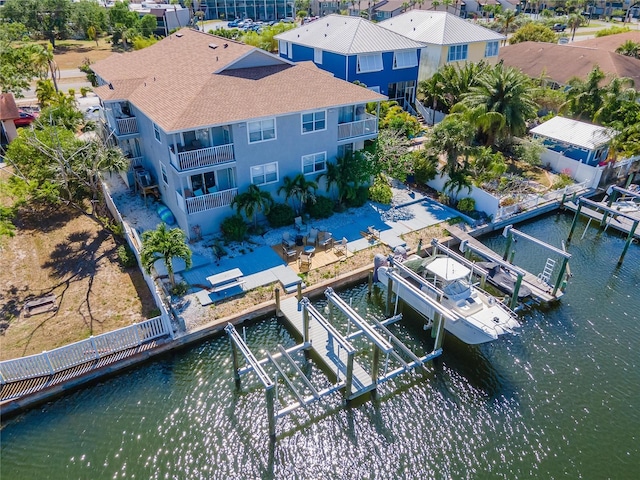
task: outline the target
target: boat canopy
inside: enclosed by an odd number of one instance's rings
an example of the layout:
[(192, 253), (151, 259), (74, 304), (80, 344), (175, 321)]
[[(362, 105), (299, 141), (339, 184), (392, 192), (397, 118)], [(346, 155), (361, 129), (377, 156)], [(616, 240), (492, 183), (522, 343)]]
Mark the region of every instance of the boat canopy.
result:
[(470, 274), (470, 269), (455, 260), (448, 257), (439, 257), (430, 262), (426, 267), (427, 271), (448, 282), (464, 278)]

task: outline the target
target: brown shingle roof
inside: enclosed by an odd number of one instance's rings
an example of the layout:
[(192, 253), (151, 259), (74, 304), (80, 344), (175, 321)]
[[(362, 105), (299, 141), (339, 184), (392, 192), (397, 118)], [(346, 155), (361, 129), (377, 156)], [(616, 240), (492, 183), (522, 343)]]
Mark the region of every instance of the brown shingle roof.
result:
[(20, 117), (19, 111), (12, 93), (4, 93), (0, 95), (0, 121), (16, 119)]
[(335, 78), (316, 68), (295, 65), (253, 47), (189, 29), (182, 30), (149, 47), (135, 52), (114, 55), (91, 66), (95, 72), (111, 85), (98, 86), (96, 93), (104, 100), (128, 100), (141, 110), (166, 132), (190, 129), (200, 126), (224, 124), (256, 118), (362, 102), (380, 101), (387, 97)]
[(640, 60), (635, 59), (610, 52), (576, 46), (569, 46), (537, 42), (524, 42), (500, 48), (499, 58), (507, 65), (519, 68), (530, 77), (539, 77), (543, 74), (559, 84), (564, 85), (573, 77), (584, 79), (597, 64), (605, 74), (621, 77), (628, 77), (634, 80), (636, 89), (640, 88)]
[(614, 35), (610, 35), (602, 37), (579, 41), (575, 46), (590, 48), (612, 52), (614, 52), (617, 48), (628, 40), (638, 43), (640, 43), (640, 31), (631, 31)]

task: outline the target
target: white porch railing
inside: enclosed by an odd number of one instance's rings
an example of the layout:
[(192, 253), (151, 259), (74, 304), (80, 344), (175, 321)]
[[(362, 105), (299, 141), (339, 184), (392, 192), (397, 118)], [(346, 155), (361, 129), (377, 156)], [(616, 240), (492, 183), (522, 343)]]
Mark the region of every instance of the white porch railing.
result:
[(238, 188), (226, 190), (220, 192), (212, 193), (195, 197), (186, 198), (186, 208), (187, 214), (191, 214), (201, 212), (212, 209), (229, 206), (232, 202), (238, 192)]
[(235, 160), (234, 154), (233, 143), (219, 146), (209, 147), (181, 152), (178, 153), (177, 161), (175, 153), (170, 148), (171, 162), (180, 170), (187, 170), (200, 167), (205, 167), (233, 161)]
[(138, 129), (137, 122), (135, 117), (129, 117), (127, 118), (120, 118), (116, 119), (117, 127), (117, 134), (121, 136), (123, 135), (138, 134)]
[(586, 181), (581, 183), (571, 185), (559, 190), (550, 191), (542, 195), (529, 195), (521, 201), (517, 203), (503, 207), (500, 207), (493, 218), (494, 222), (504, 219), (539, 206), (543, 204), (561, 200), (563, 196), (587, 190), (589, 182)]
[(338, 140), (342, 140), (355, 137), (371, 135), (377, 133), (378, 129), (378, 120), (375, 116), (367, 114), (365, 119), (363, 120), (340, 124), (338, 126)]
[(0, 362), (0, 375), (3, 383), (24, 380), (38, 377), (49, 376), (76, 366), (97, 360), (120, 351), (136, 347), (157, 338), (170, 335), (168, 328), (169, 323), (164, 321), (159, 316), (149, 320), (64, 346), (51, 351), (35, 355)]

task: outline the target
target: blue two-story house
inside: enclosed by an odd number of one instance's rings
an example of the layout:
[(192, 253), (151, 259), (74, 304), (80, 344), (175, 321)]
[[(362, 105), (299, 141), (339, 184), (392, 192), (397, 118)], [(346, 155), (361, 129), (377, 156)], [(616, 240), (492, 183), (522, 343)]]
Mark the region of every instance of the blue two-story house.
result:
[(363, 148), (365, 140), (377, 138), (378, 117), (366, 113), (365, 104), (385, 100), (384, 96), (336, 78), (308, 64), (299, 65), (254, 47), (190, 29), (183, 29), (145, 49), (113, 56), (92, 65), (100, 84), (96, 91), (104, 107), (107, 133), (131, 160), (131, 169), (137, 169), (137, 177), (143, 170), (145, 181), (156, 185), (162, 200), (171, 210), (181, 228), (190, 236), (199, 231), (203, 234), (219, 232), (220, 221), (234, 212), (231, 205), (235, 196), (254, 184), (281, 201), (285, 199), (277, 192), (286, 176), (293, 177), (301, 172), (314, 182), (336, 158)]
[(363, 18), (338, 15), (330, 15), (278, 35), (280, 57), (295, 62), (312, 61), (317, 67), (332, 73), (335, 77), (351, 82), (359, 81), (374, 91), (388, 96), (390, 100), (396, 100), (402, 105), (414, 103), (422, 43), (410, 39), (400, 34), (381, 27)]

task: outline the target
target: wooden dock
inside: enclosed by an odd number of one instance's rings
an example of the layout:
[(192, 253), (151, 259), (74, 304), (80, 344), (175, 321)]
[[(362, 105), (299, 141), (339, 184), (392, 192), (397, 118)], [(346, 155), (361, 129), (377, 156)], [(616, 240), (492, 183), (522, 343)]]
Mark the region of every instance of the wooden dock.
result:
[[(335, 348), (333, 338), (330, 342), (328, 331), (317, 321), (311, 316), (309, 322), (309, 339), (312, 345), (312, 349), (327, 368), (342, 380), (346, 379), (347, 367), (347, 354), (345, 350), (339, 347)], [(351, 399), (372, 390), (376, 387), (372, 380), (371, 376), (358, 362), (354, 360), (352, 387), (347, 397)], [(281, 302), (280, 309), (290, 325), (303, 337), (303, 314), (296, 297), (290, 297)]]
[[(634, 222), (629, 218), (615, 215), (607, 214), (606, 221), (606, 228), (611, 228), (623, 233), (629, 235)], [(604, 213), (582, 205), (580, 211), (580, 213), (601, 224)], [(578, 209), (576, 202), (564, 202), (563, 207), (575, 213)], [(629, 217), (637, 218), (640, 221), (640, 212), (625, 214)], [(634, 234), (634, 238), (640, 238), (640, 230), (636, 230)], [(605, 202), (600, 202), (604, 207), (608, 204)]]
[[(558, 289), (555, 296), (552, 294), (553, 287), (545, 283), (540, 282), (537, 276), (519, 267), (517, 267), (525, 272), (522, 283), (530, 289), (534, 298), (543, 303), (549, 303), (557, 300), (563, 295), (562, 291)], [(465, 241), (479, 250), (491, 261), (502, 260), (501, 256), (495, 252), (455, 225), (447, 226), (447, 229), (453, 237), (460, 241)]]

